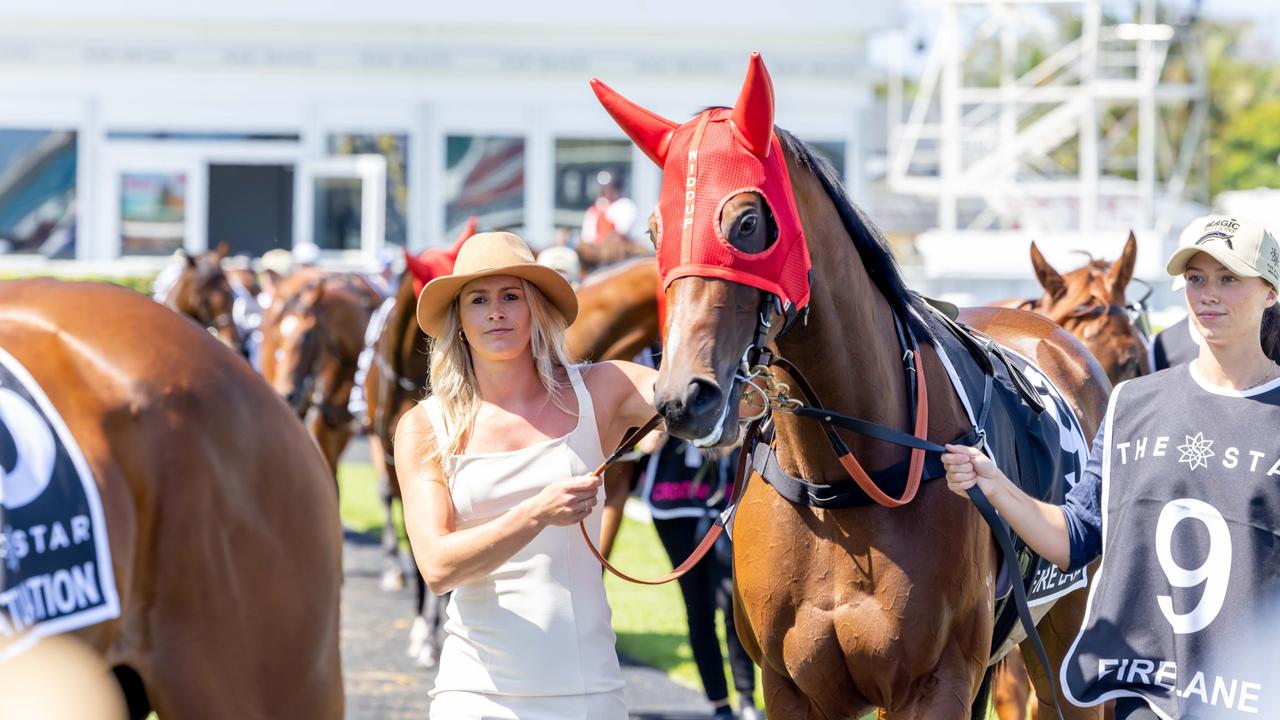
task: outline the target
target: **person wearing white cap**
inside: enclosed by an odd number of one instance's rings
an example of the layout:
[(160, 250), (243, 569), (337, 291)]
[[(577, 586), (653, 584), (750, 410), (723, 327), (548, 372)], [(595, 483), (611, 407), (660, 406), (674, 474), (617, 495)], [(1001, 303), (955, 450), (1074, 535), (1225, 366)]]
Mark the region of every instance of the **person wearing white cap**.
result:
[(537, 259), (538, 263), (553, 269), (560, 273), (575, 289), (582, 279), (582, 269), (580, 259), (576, 251), (569, 247), (557, 245), (545, 249), (538, 254)]
[[(1227, 713), (1280, 717), (1280, 667), (1275, 662), (1274, 637), (1258, 629), (1273, 626), (1280, 599), (1280, 464), (1280, 370), (1264, 351), (1259, 337), (1264, 314), (1275, 306), (1280, 282), (1280, 245), (1259, 223), (1240, 217), (1208, 216), (1192, 222), (1167, 264), (1168, 273), (1186, 278), (1185, 296), (1192, 323), (1203, 340), (1194, 361), (1117, 385), (1082, 476), (1061, 506), (1039, 502), (1024, 494), (977, 448), (949, 445), (942, 457), (949, 488), (960, 495), (977, 484), (1006, 521), (1034, 550), (1070, 572), (1085, 567), (1101, 555), (1102, 563), (1091, 584), (1086, 620), (1064, 661), (1061, 674), (1063, 693), (1073, 704), (1090, 707), (1115, 698), (1117, 720), (1220, 717)], [(1238, 689), (1228, 699), (1219, 691), (1229, 686)]]
[(509, 232), (475, 234), (462, 245), (452, 274), (432, 279), (419, 294), (417, 322), (433, 340), (430, 373), (431, 396), (404, 415), (396, 430), (394, 457), (403, 493), (405, 524), (420, 571), (434, 593), (452, 591), (430, 711), (431, 718), (555, 718), (559, 720), (626, 720), (623, 684), (600, 566), (588, 550), (575, 524), (599, 538), (603, 487), (593, 470), (604, 461), (604, 447), (617, 447), (628, 428), (644, 425), (654, 412), (652, 397), (655, 371), (633, 363), (613, 362), (578, 365), (567, 360), (563, 332), (578, 314), (575, 292), (558, 272), (537, 263), (525, 242)]
[(320, 249), (316, 244), (309, 242), (300, 242), (295, 245), (292, 252), (293, 265), (296, 267), (307, 267), (317, 265), (320, 255)]

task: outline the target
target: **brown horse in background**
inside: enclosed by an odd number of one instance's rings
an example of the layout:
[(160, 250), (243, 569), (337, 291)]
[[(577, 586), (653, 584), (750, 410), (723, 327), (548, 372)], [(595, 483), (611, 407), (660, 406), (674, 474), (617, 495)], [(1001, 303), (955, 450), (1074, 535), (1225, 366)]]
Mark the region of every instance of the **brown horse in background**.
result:
[(74, 632), (113, 667), (129, 701), (131, 717), (142, 718), (153, 710), (162, 718), (340, 718), (344, 711), (338, 635), (342, 537), (336, 499), (322, 458), (290, 411), (248, 365), (200, 329), (140, 295), (107, 284), (28, 280), (0, 283), (0, 343), (30, 371), (59, 412), (85, 456), (101, 493), (120, 604), (120, 617)]
[(584, 272), (589, 273), (603, 270), (612, 265), (635, 258), (654, 255), (652, 249), (649, 245), (635, 242), (620, 235), (616, 235), (599, 243), (579, 243), (575, 248), (580, 260)]
[[(389, 589), (404, 586), (404, 566), (399, 557), (399, 540), (394, 523), (394, 501), (400, 493), (390, 449), (394, 446), (394, 430), (401, 416), (429, 392), (430, 341), (415, 320), (417, 289), (432, 277), (413, 265), (402, 276), (395, 295), (395, 303), (375, 344), (374, 359), (365, 378), (365, 390), (371, 422), (370, 441), (374, 464), (380, 476), (380, 492), (384, 513), (382, 544), (384, 558), (383, 587)], [(571, 357), (584, 360), (631, 359), (658, 338), (656, 261), (650, 258), (625, 263), (587, 277), (578, 289), (579, 315), (566, 334), (566, 346)], [(435, 632), (436, 601), (418, 575), (416, 579), (418, 620), (414, 624), (419, 629), (410, 651), (425, 665), (432, 665), (441, 639)], [(629, 479), (621, 466), (606, 476), (607, 497), (602, 545), (610, 546), (621, 520), (621, 509), (627, 494)]]
[(1031, 263), (1044, 294), (1037, 299), (1004, 301), (993, 305), (1029, 310), (1045, 316), (1077, 337), (1101, 364), (1113, 384), (1149, 373), (1148, 341), (1143, 328), (1134, 320), (1145, 311), (1141, 302), (1134, 304), (1127, 300), (1126, 291), (1132, 281), (1137, 249), (1136, 236), (1131, 232), (1118, 259), (1112, 262), (1090, 258), (1085, 265), (1064, 274), (1058, 272), (1044, 257), (1033, 241), (1030, 246)]
[[(827, 510), (795, 505), (758, 479), (748, 485), (737, 511), (734, 533), (735, 619), (743, 644), (762, 669), (767, 712), (774, 718), (855, 718), (876, 707), (887, 717), (943, 719), (969, 717), (990, 662), (997, 557), (993, 537), (971, 502), (948, 491), (944, 482), (925, 482), (911, 502), (894, 510), (876, 505)], [(627, 134), (664, 167), (663, 193), (698, 203), (710, 168), (732, 166), (733, 158), (718, 159), (716, 147), (698, 149), (698, 183), (686, 183), (686, 150), (708, 123), (767, 118), (758, 122), (734, 122), (734, 139), (744, 147), (776, 149), (771, 137), (777, 132), (813, 264), (808, 317), (783, 336), (778, 314), (759, 319), (773, 304), (760, 289), (717, 277), (693, 275), (676, 278), (666, 290), (666, 343), (654, 400), (671, 434), (705, 444), (729, 445), (736, 439), (743, 384), (736, 379), (741, 361), (763, 326), (767, 342), (805, 374), (826, 407), (889, 427), (908, 429), (907, 381), (893, 317), (908, 321), (929, 311), (905, 287), (884, 239), (845, 196), (834, 171), (801, 142), (773, 127), (773, 93), (762, 63), (756, 55), (735, 109), (712, 108), (682, 126), (642, 109), (597, 83), (596, 92)], [(1042, 317), (1014, 310), (976, 309), (963, 312), (961, 319), (1035, 361), (1070, 401), (1087, 433), (1093, 434), (1102, 419), (1108, 383), (1100, 368), (1074, 338)], [(774, 446), (784, 471), (816, 483), (851, 483), (820, 425), (776, 412)], [(933, 345), (921, 343), (920, 361), (927, 385), (928, 440), (948, 443), (970, 430), (970, 423)], [(759, 193), (746, 191), (727, 198), (706, 198), (719, 212), (725, 241), (744, 254), (769, 248), (772, 213)], [(1084, 616), (1085, 593), (1077, 592), (1060, 599), (1039, 626), (1053, 665), (1061, 662)], [(873, 471), (908, 459), (905, 448), (845, 435), (855, 457)], [(1062, 700), (1064, 713), (1073, 718), (1098, 717), (1100, 710), (1076, 708)], [(1048, 679), (1037, 665), (1036, 687), (1049, 698)], [(651, 218), (653, 236), (662, 238), (662, 228)]]
[(163, 304), (197, 322), (238, 354), (244, 355), (244, 339), (234, 320), (233, 311), (235, 294), (221, 265), (228, 252), (228, 244), (222, 243), (215, 250), (195, 256), (184, 253), (185, 267), (163, 298)]
[(356, 275), (324, 275), (308, 281), (291, 296), (278, 300), (280, 308), (272, 313), (273, 323), (264, 333), (264, 349), (270, 334), (271, 355), (263, 355), (263, 375), (311, 431), (336, 480), (339, 457), (356, 429), (348, 405), (354, 383), (358, 357), (364, 346), (364, 335), (371, 316), (381, 301), (381, 296), (367, 281)]

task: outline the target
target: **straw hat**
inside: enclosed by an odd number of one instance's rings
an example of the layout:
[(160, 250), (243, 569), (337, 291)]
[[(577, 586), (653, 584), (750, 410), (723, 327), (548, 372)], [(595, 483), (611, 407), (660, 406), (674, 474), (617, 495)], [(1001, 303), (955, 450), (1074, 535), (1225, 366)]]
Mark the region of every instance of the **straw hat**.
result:
[(1193, 221), (1182, 233), (1179, 240), (1179, 249), (1174, 252), (1167, 265), (1167, 271), (1172, 275), (1182, 275), (1190, 258), (1200, 251), (1210, 255), (1238, 277), (1260, 277), (1274, 288), (1280, 288), (1280, 248), (1272, 235), (1260, 224), (1248, 219), (1229, 216), (1208, 215)]
[(564, 317), (566, 324), (571, 324), (576, 317), (578, 308), (577, 298), (571, 286), (557, 271), (536, 262), (533, 253), (521, 238), (509, 232), (488, 232), (474, 235), (465, 241), (460, 250), (452, 274), (435, 278), (426, 285), (419, 296), (417, 308), (418, 323), (427, 334), (433, 337), (439, 337), (445, 313), (466, 284), (478, 278), (501, 275), (514, 276), (528, 281), (537, 287)]

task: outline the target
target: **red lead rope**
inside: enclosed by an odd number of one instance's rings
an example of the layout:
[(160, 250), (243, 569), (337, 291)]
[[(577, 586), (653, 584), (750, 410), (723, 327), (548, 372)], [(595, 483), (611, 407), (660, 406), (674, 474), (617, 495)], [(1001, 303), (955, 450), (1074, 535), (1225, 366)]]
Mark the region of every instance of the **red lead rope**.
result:
[[(837, 458), (849, 475), (867, 495), (879, 505), (890, 508), (900, 507), (911, 502), (916, 495), (922, 480), (925, 453), (924, 449), (914, 448), (910, 451), (909, 474), (901, 499), (894, 499), (882, 491), (866, 472), (851, 451)], [(915, 437), (921, 440), (927, 440), (928, 420), (928, 407), (926, 379), (921, 360), (921, 355), (918, 351), (914, 356), (918, 386), (916, 420), (914, 431)]]
[[(661, 585), (677, 579), (685, 574), (704, 558), (724, 530), (724, 522), (735, 506), (745, 486), (750, 471), (748, 454), (759, 423), (753, 423), (747, 430), (740, 449), (732, 495), (727, 506), (728, 510), (709, 528), (703, 539), (687, 559), (668, 573), (656, 579), (641, 579), (630, 576), (609, 563), (596, 546), (586, 528), (583, 520), (578, 523), (583, 538), (593, 555), (609, 572), (626, 581), (644, 585)], [(594, 474), (602, 476), (605, 470), (661, 422), (661, 416), (655, 415), (646, 425), (628, 434), (620, 444), (619, 448), (596, 469)]]

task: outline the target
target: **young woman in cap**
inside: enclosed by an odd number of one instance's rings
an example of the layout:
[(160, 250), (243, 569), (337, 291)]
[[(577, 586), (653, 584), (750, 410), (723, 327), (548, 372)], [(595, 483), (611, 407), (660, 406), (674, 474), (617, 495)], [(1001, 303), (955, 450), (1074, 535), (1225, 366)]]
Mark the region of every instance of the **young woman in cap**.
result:
[(453, 274), (430, 281), (419, 296), (417, 321), (434, 341), (430, 372), (431, 396), (405, 416), (397, 430), (394, 455), (403, 490), (406, 526), (418, 565), (433, 592), (454, 591), (446, 611), (445, 636), (430, 714), (432, 718), (607, 719), (628, 717), (620, 694), (623, 686), (600, 568), (574, 525), (585, 519), (589, 532), (599, 535), (600, 515), (593, 511), (604, 496), (599, 478), (590, 474), (630, 427), (642, 425), (652, 414), (653, 370), (624, 361), (575, 366), (564, 356), (564, 331), (577, 315), (574, 291), (556, 270), (537, 264), (523, 240), (509, 233), (484, 233), (471, 237), (461, 248)]
[(1280, 370), (1264, 352), (1258, 336), (1264, 312), (1276, 303), (1280, 276), (1280, 248), (1262, 225), (1242, 219), (1210, 215), (1188, 226), (1166, 268), (1171, 275), (1184, 275), (1190, 320), (1204, 340), (1194, 361), (1118, 385), (1082, 476), (1061, 507), (1038, 502), (1019, 492), (979, 449), (949, 445), (943, 457), (950, 489), (962, 495), (975, 484), (1032, 548), (1064, 569), (1082, 569), (1101, 554), (1103, 561), (1091, 583), (1087, 618), (1062, 667), (1064, 694), (1078, 706), (1116, 699), (1117, 719), (1244, 716), (1280, 717), (1280, 687), (1273, 639), (1258, 630), (1273, 625), (1280, 602), (1280, 433)]

